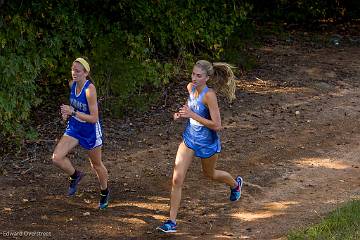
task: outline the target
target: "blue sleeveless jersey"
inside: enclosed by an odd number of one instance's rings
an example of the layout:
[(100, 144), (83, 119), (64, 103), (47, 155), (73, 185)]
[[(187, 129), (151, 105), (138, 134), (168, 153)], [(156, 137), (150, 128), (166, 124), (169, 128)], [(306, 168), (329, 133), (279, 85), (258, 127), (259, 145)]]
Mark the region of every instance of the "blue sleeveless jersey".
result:
[[(195, 156), (202, 158), (208, 158), (217, 153), (221, 152), (221, 146), (220, 139), (217, 132), (205, 126), (191, 118), (186, 122), (186, 127), (183, 133), (183, 138), (185, 145), (191, 149), (195, 151)], [(206, 86), (198, 97), (199, 98), (195, 98), (194, 95), (195, 88), (193, 88), (188, 100), (188, 105), (191, 110), (202, 117), (207, 119), (211, 119), (209, 110), (202, 101), (204, 96), (208, 90), (208, 87)]]
[[(82, 120), (73, 116), (71, 116), (68, 122), (68, 124), (64, 135), (70, 136), (79, 140), (79, 144), (86, 149), (90, 150), (101, 145), (102, 145), (102, 132), (100, 122), (94, 123), (89, 123)], [(76, 94), (76, 87), (77, 83), (75, 81), (72, 85), (70, 95), (70, 104), (76, 111), (81, 113), (90, 114), (89, 106), (86, 97), (86, 91), (91, 83), (88, 79), (84, 85), (79, 94)]]

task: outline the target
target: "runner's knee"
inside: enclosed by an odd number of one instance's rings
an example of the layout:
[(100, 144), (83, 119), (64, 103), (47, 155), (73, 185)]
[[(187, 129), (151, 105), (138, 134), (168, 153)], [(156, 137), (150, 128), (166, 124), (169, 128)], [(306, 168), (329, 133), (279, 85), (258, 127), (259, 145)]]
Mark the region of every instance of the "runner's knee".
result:
[(58, 165), (63, 159), (63, 157), (58, 154), (54, 153), (53, 152), (52, 159), (52, 163), (56, 165)]
[(184, 176), (183, 176), (180, 174), (174, 174), (172, 181), (172, 185), (176, 187), (181, 187), (183, 184), (184, 180)]

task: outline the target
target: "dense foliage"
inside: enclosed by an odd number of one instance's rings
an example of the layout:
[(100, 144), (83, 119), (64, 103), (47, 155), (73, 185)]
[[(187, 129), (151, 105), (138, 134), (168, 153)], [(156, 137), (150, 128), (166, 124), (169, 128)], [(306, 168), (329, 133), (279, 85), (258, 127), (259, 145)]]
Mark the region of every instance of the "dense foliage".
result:
[(234, 1), (214, 1), (210, 4), (203, 4), (195, 1), (59, 1), (37, 0), (39, 1), (4, 1), (1, 6), (0, 33), (1, 52), (0, 63), (1, 78), (0, 99), (0, 111), (1, 135), (15, 137), (24, 135), (24, 127), (29, 119), (31, 110), (54, 93), (54, 89), (65, 88), (69, 73), (71, 63), (77, 56), (88, 56), (92, 65), (92, 74), (98, 88), (100, 98), (107, 100), (105, 106), (111, 107), (114, 113), (120, 114), (126, 108), (133, 107), (130, 103), (143, 105), (150, 102), (163, 85), (169, 82), (170, 77), (176, 69), (170, 59), (184, 59), (191, 53), (207, 52), (214, 56), (219, 54), (227, 37), (229, 37), (246, 13), (245, 8)]
[(358, 19), (360, 15), (360, 2), (356, 0), (295, 0), (297, 1), (289, 0), (253, 0), (252, 2), (255, 7), (254, 15), (263, 20), (282, 20), (291, 23), (298, 23), (305, 24), (327, 20), (334, 22), (335, 21), (346, 21), (356, 19)]
[(241, 42), (241, 33), (254, 30), (248, 19), (274, 19), (290, 21), (315, 20), (334, 17), (353, 18), (359, 15), (357, 1), (320, 0), (316, 1), (259, 0), (253, 1), (220, 0), (206, 1), (184, 0), (125, 0), (121, 1), (109, 0), (90, 0), (86, 1), (74, 0), (53, 1), (47, 0), (24, 1), (20, 0), (0, 0), (0, 7), (0, 131), (1, 137), (22, 138), (29, 129), (27, 125), (31, 117), (31, 111), (37, 106), (56, 94), (61, 89), (66, 92), (67, 79), (69, 79), (71, 62), (78, 56), (85, 56), (90, 60), (93, 78), (97, 86), (99, 96), (105, 109), (116, 115), (120, 115), (130, 108), (143, 107), (155, 100), (160, 91), (180, 69), (185, 69), (193, 60), (194, 56), (215, 60), (237, 61), (235, 56), (239, 49), (235, 49), (234, 41)]

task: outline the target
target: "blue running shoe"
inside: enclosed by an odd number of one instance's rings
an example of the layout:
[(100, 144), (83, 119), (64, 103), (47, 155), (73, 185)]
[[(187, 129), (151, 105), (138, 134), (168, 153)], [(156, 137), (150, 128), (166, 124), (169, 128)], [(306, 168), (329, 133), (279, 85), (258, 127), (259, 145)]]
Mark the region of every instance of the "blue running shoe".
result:
[(70, 183), (70, 185), (68, 191), (68, 196), (72, 196), (76, 193), (77, 189), (77, 186), (78, 184), (85, 175), (85, 173), (79, 171), (78, 176), (74, 179), (70, 177), (69, 179)]
[(168, 233), (176, 232), (176, 228), (177, 224), (170, 220), (167, 220), (167, 221), (163, 223), (164, 224), (156, 228), (157, 229), (163, 232)]
[(231, 188), (230, 201), (235, 201), (239, 200), (241, 196), (241, 192), (243, 183), (243, 179), (239, 176), (235, 179), (238, 184), (238, 186), (234, 188)]
[(104, 194), (100, 193), (100, 196), (99, 209), (106, 209), (108, 206), (110, 196), (110, 192), (109, 190), (107, 194)]

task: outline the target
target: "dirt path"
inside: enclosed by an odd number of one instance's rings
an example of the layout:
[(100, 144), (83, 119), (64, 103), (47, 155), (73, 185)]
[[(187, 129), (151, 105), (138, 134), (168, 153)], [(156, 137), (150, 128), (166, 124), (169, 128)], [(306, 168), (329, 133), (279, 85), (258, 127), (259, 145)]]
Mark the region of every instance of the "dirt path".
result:
[[(169, 115), (172, 109), (159, 108), (142, 117), (120, 122), (107, 119), (104, 123), (107, 136), (104, 152), (105, 163), (110, 171), (112, 198), (110, 207), (105, 211), (97, 211), (97, 182), (81, 150), (77, 149), (71, 156), (75, 164), (89, 174), (81, 184), (78, 197), (70, 198), (64, 196), (67, 185), (65, 176), (52, 166), (49, 159), (55, 143), (54, 138), (44, 135), (43, 139), (32, 145), (27, 157), (2, 165), (0, 203), (1, 239), (21, 239), (20, 234), (44, 234), (36, 238), (53, 239), (274, 239), (284, 238), (289, 230), (317, 222), (330, 211), (349, 199), (360, 199), (360, 165), (359, 161), (360, 147), (360, 129), (358, 121), (360, 112), (360, 49), (355, 47), (312, 49), (299, 46), (273, 45), (259, 50), (260, 64), (255, 70), (246, 74), (238, 84), (237, 100), (231, 107), (221, 103), (224, 130), (221, 134), (223, 151), (217, 168), (229, 170), (233, 175), (241, 174), (246, 182), (241, 201), (232, 204), (228, 200), (229, 189), (223, 185), (210, 182), (202, 176), (200, 162), (196, 159), (188, 173), (183, 193), (183, 200), (178, 219), (178, 233), (171, 235), (160, 234), (154, 230), (168, 215), (169, 192), (173, 163), (182, 128), (181, 124), (173, 123)], [(60, 123), (55, 126), (60, 137), (63, 127)], [(3, 162), (14, 157), (7, 155), (2, 157)]]

